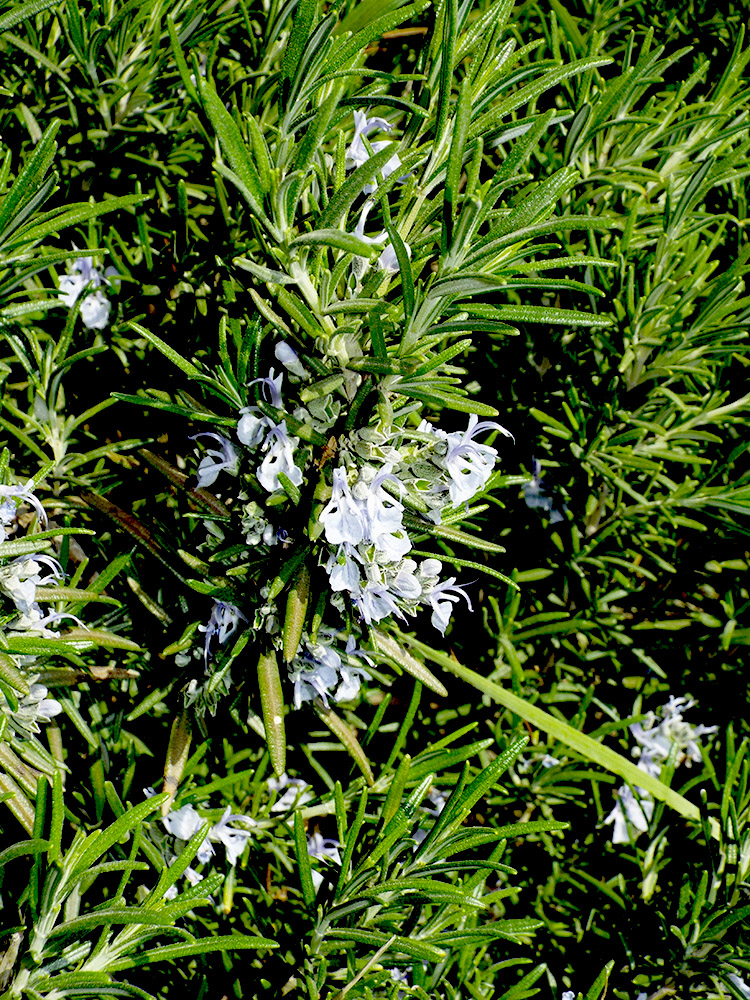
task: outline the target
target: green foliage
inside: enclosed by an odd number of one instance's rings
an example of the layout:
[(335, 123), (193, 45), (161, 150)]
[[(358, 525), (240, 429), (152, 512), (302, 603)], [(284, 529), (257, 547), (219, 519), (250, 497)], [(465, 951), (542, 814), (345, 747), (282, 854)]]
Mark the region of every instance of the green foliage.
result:
[[(745, 664), (748, 641), (747, 285), (748, 59), (742, 4), (421, 0), (325, 4), (204, 0), (29, 1), (0, 9), (0, 379), (0, 702), (1, 996), (232, 996), (473, 998), (742, 997), (748, 992), (748, 777)], [(393, 580), (381, 538), (334, 549), (325, 520), (340, 513), (341, 471), (371, 520), (391, 516), (390, 544), (408, 544)], [(363, 594), (332, 581), (356, 562), (392, 599), (391, 615), (363, 611)], [(451, 447), (475, 476), (477, 455), (494, 456), (469, 499), (446, 481)], [(273, 478), (260, 470), (277, 439), (292, 456)]]

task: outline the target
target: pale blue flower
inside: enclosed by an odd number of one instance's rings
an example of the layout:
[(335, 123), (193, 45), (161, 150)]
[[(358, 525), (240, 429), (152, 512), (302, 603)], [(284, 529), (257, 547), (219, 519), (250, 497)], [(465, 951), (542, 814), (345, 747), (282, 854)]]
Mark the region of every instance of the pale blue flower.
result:
[(661, 719), (657, 721), (657, 717), (653, 712), (648, 713), (644, 722), (647, 728), (641, 723), (632, 724), (629, 729), (641, 748), (639, 767), (646, 761), (653, 762), (657, 768), (667, 760), (676, 748), (675, 765), (685, 762), (688, 767), (692, 763), (701, 763), (702, 757), (697, 741), (702, 735), (709, 735), (717, 731), (717, 726), (692, 725), (684, 721), (682, 713), (697, 704), (682, 697), (671, 696), (666, 704), (660, 708)]
[(470, 414), (467, 430), (463, 432), (454, 432), (446, 435), (448, 449), (444, 462), (445, 468), (451, 478), (450, 491), (451, 502), (455, 505), (469, 501), (484, 488), (492, 473), (498, 454), (495, 448), (480, 443), (474, 440), (477, 434), (487, 431), (495, 430), (512, 439), (511, 433), (495, 421), (486, 421), (478, 422), (477, 414)]
[[(192, 804), (188, 804), (176, 810), (171, 810), (163, 819), (163, 823), (168, 832), (180, 840), (188, 841), (197, 833), (205, 821), (196, 810)], [(214, 854), (214, 849), (207, 835), (203, 841), (196, 855), (197, 860), (203, 864), (207, 863)]]
[(75, 259), (70, 267), (72, 272), (61, 276), (59, 280), (59, 289), (63, 303), (71, 308), (85, 289), (90, 288), (95, 289), (83, 299), (80, 312), (85, 326), (91, 329), (104, 329), (108, 322), (111, 304), (100, 289), (103, 284), (109, 284), (109, 278), (118, 273), (115, 268), (108, 267), (102, 276), (93, 265), (93, 258), (89, 256)]
[(289, 778), (285, 773), (279, 778), (273, 777), (269, 778), (267, 784), (270, 791), (284, 793), (276, 799), (269, 812), (286, 812), (296, 806), (300, 806), (314, 797), (310, 792), (306, 791), (309, 787), (308, 783), (298, 778)]
[(204, 659), (207, 666), (211, 642), (215, 635), (218, 639), (219, 644), (223, 645), (231, 636), (235, 632), (240, 620), (247, 620), (240, 610), (234, 605), (227, 602), (219, 601), (214, 603), (210, 618), (206, 625), (198, 625), (198, 630), (205, 633), (204, 650)]
[[(303, 638), (303, 652), (295, 657), (290, 669), (290, 679), (294, 686), (294, 702), (297, 709), (304, 702), (319, 699), (327, 708), (329, 697), (336, 702), (352, 700), (359, 692), (360, 678), (368, 676), (365, 671), (347, 662), (332, 645), (337, 633), (322, 628), (314, 644), (307, 638)], [(360, 657), (369, 663), (369, 657), (357, 649), (354, 637), (349, 635), (344, 653), (345, 657)]]
[(327, 707), (328, 703), (328, 698), (338, 683), (338, 673), (332, 668), (324, 664), (311, 661), (307, 663), (302, 663), (289, 675), (294, 687), (294, 705), (298, 710), (304, 702), (319, 700)]
[(357, 594), (353, 598), (355, 604), (358, 608), (364, 620), (368, 625), (382, 620), (391, 615), (404, 619), (404, 615), (386, 584), (368, 579), (366, 586)]
[(261, 392), (266, 402), (278, 409), (282, 407), (282, 396), (281, 389), (283, 381), (283, 372), (280, 372), (278, 376), (275, 375), (275, 369), (271, 368), (268, 376), (256, 379), (249, 383), (250, 386), (260, 383), (261, 387)]
[(392, 467), (387, 464), (369, 486), (366, 502), (367, 522), (367, 540), (374, 544), (376, 549), (385, 554), (388, 561), (394, 562), (403, 557), (411, 548), (411, 543), (403, 527), (402, 519), (403, 513), (403, 505), (384, 490), (382, 484), (389, 479), (398, 482), (392, 474)]
[[(36, 554), (28, 556), (22, 556), (0, 569), (0, 590), (12, 599), (18, 611), (28, 615), (32, 609), (38, 609), (36, 602), (36, 588), (63, 578), (62, 568), (57, 560), (47, 555)], [(44, 565), (49, 569), (49, 573), (43, 576), (42, 572)]]
[(367, 532), (367, 525), (363, 510), (353, 497), (347, 481), (346, 469), (338, 468), (334, 470), (331, 498), (320, 514), (320, 520), (323, 525), (327, 541), (333, 545), (345, 543), (356, 545), (365, 539)]
[(5, 498), (0, 501), (0, 542), (4, 541), (7, 536), (5, 529), (15, 521), (19, 504), (13, 501), (18, 501), (27, 503), (34, 508), (42, 525), (46, 526), (48, 521), (46, 513), (41, 503), (33, 492), (34, 480), (30, 478), (25, 485), (0, 485), (0, 498)]
[(209, 837), (212, 841), (222, 843), (225, 848), (227, 861), (231, 866), (235, 866), (237, 861), (244, 851), (247, 841), (252, 835), (251, 831), (228, 825), (237, 821), (242, 821), (248, 825), (255, 826), (255, 821), (249, 816), (231, 814), (231, 808), (227, 806), (220, 820), (210, 830)]
[(54, 717), (60, 714), (63, 710), (61, 705), (57, 700), (48, 698), (48, 690), (43, 684), (33, 683), (29, 687), (29, 693), (23, 697), (20, 703), (20, 708), (32, 711), (36, 719), (41, 719), (45, 722), (49, 722)]
[[(355, 131), (351, 144), (347, 147), (345, 155), (345, 166), (347, 170), (354, 169), (364, 164), (370, 157), (370, 153), (364, 143), (362, 138), (377, 130), (390, 132), (393, 127), (391, 123), (384, 119), (376, 116), (368, 118), (365, 112), (355, 110), (353, 114), (355, 126)], [(399, 167), (401, 162), (398, 157), (394, 156), (383, 169), (383, 177), (387, 176)], [(392, 140), (378, 140), (369, 144), (373, 152), (376, 153), (392, 144)], [(375, 189), (370, 186), (370, 191)]]
[(403, 559), (398, 568), (395, 578), (391, 580), (389, 585), (392, 592), (405, 600), (415, 601), (421, 597), (423, 588), (417, 576), (417, 563), (411, 559)]
[(738, 990), (745, 999), (750, 1000), (750, 988), (740, 976), (731, 972), (727, 977), (727, 978)]
[[(384, 248), (378, 259), (377, 268), (389, 274), (395, 274), (400, 270), (397, 256), (392, 244), (388, 240), (388, 234), (384, 231), (375, 237), (366, 236), (364, 230), (368, 214), (374, 205), (374, 201), (368, 200), (364, 205), (354, 233), (360, 240), (372, 245), (384, 244)], [(368, 258), (363, 256), (355, 256), (352, 261), (352, 268), (355, 276), (360, 282), (369, 268), (370, 262)], [(411, 257), (411, 248), (405, 243), (404, 245), (408, 256)]]
[(640, 788), (636, 789), (638, 796), (628, 785), (623, 785), (616, 792), (617, 802), (614, 808), (604, 821), (605, 825), (614, 824), (612, 842), (616, 844), (623, 843), (629, 843), (641, 833), (647, 831), (649, 821), (654, 811), (654, 803), (648, 792)]
[(348, 591), (352, 593), (358, 591), (361, 581), (361, 575), (358, 563), (359, 558), (354, 547), (349, 543), (342, 543), (335, 552), (330, 555), (325, 567), (328, 574), (330, 587), (335, 592)]
[(431, 620), (432, 625), (438, 629), (444, 635), (452, 613), (454, 604), (461, 598), (465, 600), (470, 610), (473, 610), (470, 599), (463, 588), (455, 584), (456, 577), (452, 577), (444, 582), (436, 585), (426, 597), (433, 609)]
[(256, 474), (259, 482), (268, 492), (274, 492), (282, 487), (278, 477), (281, 472), (296, 486), (302, 485), (302, 471), (294, 462), (293, 452), (298, 442), (298, 438), (288, 436), (286, 422), (282, 420), (281, 424), (270, 427), (261, 448), (266, 454)]
[(277, 359), (289, 372), (303, 379), (309, 378), (309, 374), (300, 361), (297, 354), (289, 344), (283, 341), (281, 341), (276, 344), (274, 352)]
[[(240, 820), (251, 826), (256, 825), (251, 817), (231, 814), (231, 808), (227, 806), (220, 820), (210, 828), (196, 855), (198, 861), (203, 864), (207, 863), (215, 853), (212, 841), (224, 844), (227, 860), (234, 867), (248, 840), (252, 835), (250, 831), (233, 827), (228, 824)], [(168, 831), (179, 840), (188, 841), (195, 835), (205, 822), (192, 804), (187, 804), (179, 809), (170, 811), (163, 820), (164, 825)]]
[[(399, 272), (400, 267), (397, 255), (395, 249), (391, 243), (388, 243), (381, 254), (378, 259), (378, 268), (383, 271), (389, 274), (395, 274)], [(411, 259), (412, 252), (410, 245), (404, 242), (404, 248), (409, 259)]]
[(221, 435), (213, 432), (202, 432), (192, 437), (192, 441), (202, 437), (214, 439), (220, 447), (207, 449), (207, 454), (200, 462), (197, 474), (198, 480), (197, 484), (198, 488), (210, 486), (214, 483), (221, 471), (225, 471), (234, 476), (238, 474), (239, 457), (231, 442)]

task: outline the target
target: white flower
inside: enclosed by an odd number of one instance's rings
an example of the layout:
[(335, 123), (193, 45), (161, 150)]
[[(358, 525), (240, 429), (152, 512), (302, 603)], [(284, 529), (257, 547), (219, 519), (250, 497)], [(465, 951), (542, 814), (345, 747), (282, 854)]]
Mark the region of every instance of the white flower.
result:
[(103, 277), (93, 265), (93, 258), (89, 256), (75, 259), (71, 266), (72, 273), (61, 275), (59, 282), (59, 289), (63, 303), (71, 309), (85, 288), (93, 287), (93, 291), (85, 297), (81, 305), (81, 316), (84, 323), (88, 328), (101, 330), (106, 327), (111, 309), (111, 304), (100, 289), (101, 284), (109, 284), (109, 277), (118, 273), (113, 267), (107, 268)]
[(230, 602), (215, 602), (208, 623), (204, 626), (198, 626), (198, 631), (205, 632), (204, 653), (204, 659), (207, 664), (211, 641), (214, 636), (218, 636), (218, 642), (223, 645), (231, 636), (237, 628), (240, 620), (247, 620), (237, 607)]
[(385, 465), (382, 471), (372, 482), (367, 490), (366, 503), (368, 540), (374, 544), (376, 549), (384, 554), (388, 562), (395, 562), (402, 558), (411, 548), (411, 543), (402, 525), (403, 505), (388, 494), (383, 488), (382, 483), (388, 479), (395, 480), (390, 465)]
[[(203, 875), (197, 872), (191, 867), (187, 867), (183, 873), (184, 878), (189, 882), (190, 886), (194, 886), (204, 879)], [(178, 894), (178, 890), (176, 885), (172, 885), (164, 894), (164, 899), (171, 901), (176, 898)], [(171, 860), (170, 865), (177, 861), (177, 857), (173, 856)], [(150, 790), (153, 795), (153, 788)]]
[[(190, 803), (177, 810), (171, 810), (163, 820), (164, 825), (169, 832), (178, 839), (188, 841), (196, 834), (205, 821)], [(214, 850), (207, 836), (202, 843), (196, 855), (200, 863), (207, 863), (214, 854)]]
[(213, 484), (221, 471), (225, 470), (235, 477), (238, 473), (239, 457), (231, 442), (221, 435), (211, 432), (201, 432), (193, 437), (192, 440), (202, 437), (210, 438), (216, 441), (220, 447), (207, 449), (207, 454), (200, 462), (197, 474), (198, 480), (197, 485), (199, 489)]
[[(198, 861), (204, 865), (215, 854), (212, 842), (219, 842), (224, 845), (228, 862), (233, 866), (244, 849), (247, 839), (252, 835), (250, 831), (228, 826), (231, 822), (242, 820), (249, 825), (256, 825), (250, 817), (231, 814), (231, 808), (227, 807), (221, 819), (210, 828), (196, 855)], [(167, 831), (180, 840), (188, 841), (198, 832), (205, 822), (192, 805), (188, 804), (177, 810), (170, 811), (163, 821)]]
[(260, 484), (269, 492), (274, 492), (282, 487), (278, 477), (281, 472), (288, 478), (293, 485), (298, 486), (302, 484), (302, 470), (294, 464), (293, 451), (298, 443), (298, 438), (289, 436), (287, 432), (286, 421), (270, 428), (261, 448), (267, 454), (257, 472), (257, 478)]
[[(332, 644), (337, 633), (322, 628), (314, 644), (307, 637), (303, 638), (303, 652), (297, 655), (290, 666), (290, 679), (294, 686), (294, 702), (297, 709), (303, 702), (318, 699), (327, 707), (329, 696), (336, 702), (352, 700), (359, 693), (360, 677), (368, 676), (364, 670), (345, 661)], [(369, 663), (369, 657), (357, 649), (354, 637), (349, 635), (344, 652), (344, 657), (360, 657)]]
[(187, 879), (191, 886), (198, 884), (199, 882), (203, 880), (204, 876), (197, 872), (191, 867), (187, 867), (184, 872), (184, 877)]
[[(388, 239), (386, 232), (382, 232), (376, 237), (369, 237), (365, 235), (364, 230), (367, 218), (374, 204), (373, 200), (368, 200), (363, 207), (357, 224), (354, 231), (354, 235), (364, 242), (373, 245), (381, 244)], [(352, 259), (352, 267), (355, 277), (358, 282), (362, 280), (370, 265), (369, 257), (356, 255)]]
[(576, 996), (575, 992), (571, 990), (565, 991), (562, 995), (561, 1000), (575, 1000)]
[(263, 415), (259, 416), (256, 406), (240, 410), (241, 416), (237, 426), (237, 436), (241, 443), (249, 447), (255, 448), (262, 442), (269, 429), (275, 426), (271, 419)]
[[(256, 447), (261, 444), (269, 431), (276, 426), (270, 418), (260, 414), (258, 407), (250, 406), (240, 410), (241, 415), (237, 428), (237, 434), (241, 443), (249, 447)], [(250, 385), (260, 383), (261, 391), (265, 401), (276, 408), (281, 408), (282, 404), (281, 388), (283, 380), (283, 371), (275, 377), (275, 369), (271, 368), (268, 377), (256, 379)]]
[[(50, 556), (36, 554), (21, 557), (0, 569), (0, 590), (13, 600), (19, 612), (28, 615), (33, 609), (38, 610), (36, 606), (36, 587), (61, 578), (63, 574), (59, 562)], [(47, 566), (50, 571), (47, 575), (41, 576), (43, 566)]]
[(277, 359), (288, 371), (297, 376), (304, 379), (308, 378), (309, 374), (299, 360), (298, 355), (290, 345), (283, 341), (276, 343), (274, 352)]
[[(311, 859), (318, 860), (322, 858), (326, 858), (331, 860), (338, 865), (342, 863), (339, 850), (341, 843), (334, 839), (324, 839), (320, 833), (316, 832), (308, 840), (307, 844), (308, 848), (308, 854)], [(318, 891), (323, 882), (323, 877), (318, 871), (312, 871), (312, 880), (316, 892)]]
[[(391, 131), (393, 126), (386, 120), (378, 117), (368, 118), (364, 112), (354, 111), (355, 132), (352, 142), (346, 151), (345, 166), (347, 170), (361, 166), (369, 159), (370, 154), (362, 139), (372, 131), (379, 130)], [(380, 170), (383, 179), (396, 171), (401, 165), (401, 161), (397, 154), (393, 155)], [(379, 140), (369, 144), (374, 154), (394, 143), (388, 140)], [(364, 193), (371, 194), (377, 187), (377, 183), (369, 183), (363, 187)]]
[(101, 291), (97, 291), (85, 297), (82, 303), (80, 313), (82, 319), (85, 326), (90, 329), (102, 330), (108, 325), (109, 317), (111, 310), (111, 303)]
[(394, 578), (388, 581), (391, 591), (404, 600), (413, 601), (417, 600), (422, 596), (423, 588), (417, 574), (417, 563), (411, 559), (403, 559)]
[[(399, 271), (398, 259), (394, 248), (388, 240), (388, 234), (384, 231), (375, 237), (368, 237), (364, 232), (367, 217), (373, 206), (373, 202), (369, 199), (363, 207), (354, 234), (361, 240), (372, 245), (384, 244), (384, 248), (378, 259), (378, 269), (393, 275)], [(360, 282), (370, 266), (369, 258), (362, 256), (355, 256), (352, 261), (352, 267), (356, 280)], [(408, 256), (411, 257), (411, 249), (408, 245), (404, 244)]]
[[(614, 823), (612, 842), (616, 844), (623, 843), (629, 843), (642, 832), (646, 832), (648, 828), (648, 823), (653, 813), (654, 803), (647, 791), (637, 788), (638, 798), (630, 787), (623, 785), (616, 791), (617, 804), (604, 821), (605, 825)], [(631, 830), (635, 831), (631, 839)]]
[(14, 499), (30, 504), (36, 512), (42, 525), (46, 526), (48, 518), (40, 501), (33, 493), (34, 481), (30, 478), (24, 486), (18, 485), (13, 486), (7, 485), (0, 485), (0, 498), (5, 498), (0, 501), (0, 542), (4, 541), (7, 536), (5, 528), (13, 523), (16, 519), (18, 506), (14, 501)]
[(341, 681), (335, 693), (335, 702), (352, 701), (358, 694), (361, 686), (360, 677), (367, 677), (366, 672), (359, 668), (343, 665), (340, 669)]
[(269, 812), (286, 812), (296, 806), (301, 806), (315, 796), (305, 790), (310, 787), (307, 782), (297, 778), (290, 778), (284, 773), (280, 778), (270, 777), (267, 782), (269, 790), (277, 792), (284, 790), (282, 795), (278, 797)]
[(338, 684), (338, 674), (336, 668), (328, 664), (311, 658), (306, 662), (299, 658), (295, 658), (296, 669), (290, 671), (290, 679), (294, 686), (294, 704), (298, 710), (304, 701), (313, 701), (318, 697), (324, 705), (328, 706), (328, 696)]
[(359, 594), (354, 596), (354, 602), (357, 606), (364, 620), (368, 625), (381, 620), (392, 614), (402, 619), (405, 617), (386, 585), (369, 579), (365, 587)]
[(494, 421), (484, 421), (479, 424), (477, 414), (470, 414), (466, 431), (447, 434), (448, 449), (445, 459), (445, 467), (451, 479), (450, 492), (451, 501), (454, 505), (471, 500), (479, 492), (484, 488), (492, 473), (498, 454), (495, 448), (475, 442), (476, 435), (484, 431), (497, 430), (506, 436), (512, 438), (511, 433)]
[(244, 850), (248, 839), (253, 835), (250, 831), (230, 826), (230, 823), (240, 820), (251, 826), (256, 826), (255, 821), (250, 817), (242, 815), (231, 815), (231, 808), (227, 806), (220, 820), (210, 829), (209, 836), (212, 841), (220, 842), (225, 846), (227, 862), (233, 867)]
[(348, 591), (353, 594), (359, 592), (361, 581), (361, 576), (358, 564), (356, 551), (350, 543), (342, 543), (336, 552), (331, 554), (326, 565), (326, 570), (329, 576), (329, 582), (331, 589), (335, 592)]
[(644, 769), (648, 769), (648, 763), (658, 767), (667, 760), (675, 747), (675, 765), (685, 762), (689, 766), (691, 762), (700, 763), (702, 758), (700, 749), (696, 741), (702, 736), (716, 732), (717, 726), (708, 727), (701, 725), (693, 726), (683, 720), (682, 713), (696, 704), (684, 698), (671, 696), (667, 704), (660, 709), (661, 719), (657, 725), (657, 717), (652, 713), (648, 713), (645, 723), (647, 728), (638, 722), (630, 726), (631, 732), (642, 749), (639, 752), (642, 760), (647, 762)]
[[(378, 268), (383, 271), (389, 274), (395, 274), (399, 272), (400, 268), (395, 249), (390, 242), (385, 247), (378, 260)], [(411, 249), (409, 245), (404, 242), (404, 248), (409, 259), (411, 259)]]
[(62, 712), (62, 707), (58, 701), (47, 697), (48, 691), (44, 685), (36, 683), (32, 683), (29, 690), (29, 694), (24, 697), (19, 706), (33, 711), (36, 718), (40, 718), (47, 723), (54, 717), (58, 715)]
[(453, 610), (453, 605), (462, 597), (466, 602), (470, 610), (473, 610), (470, 599), (462, 587), (455, 585), (455, 576), (435, 586), (426, 596), (433, 610), (430, 622), (444, 635)]
[(320, 520), (323, 525), (327, 541), (333, 545), (345, 543), (356, 545), (366, 537), (367, 525), (362, 509), (354, 499), (348, 484), (346, 470), (338, 467), (333, 474), (332, 496), (320, 515)]

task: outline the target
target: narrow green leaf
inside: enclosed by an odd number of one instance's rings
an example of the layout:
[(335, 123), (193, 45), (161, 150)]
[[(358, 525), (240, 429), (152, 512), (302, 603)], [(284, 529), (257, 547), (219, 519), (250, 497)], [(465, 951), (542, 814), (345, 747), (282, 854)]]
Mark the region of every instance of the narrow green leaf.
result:
[(286, 750), (286, 741), (284, 723), (284, 703), (277, 657), (275, 650), (260, 653), (257, 667), (259, 688), (266, 739), (272, 766), (277, 776), (281, 777), (285, 772)]
[(302, 893), (305, 904), (310, 910), (315, 907), (316, 894), (313, 882), (310, 860), (304, 826), (304, 820), (300, 809), (295, 811), (294, 818), (295, 849), (300, 878)]
[(7, 848), (0, 852), (0, 868), (4, 867), (8, 863), (16, 858), (30, 854), (34, 855), (43, 853), (48, 850), (49, 845), (48, 841), (40, 839), (32, 839), (17, 843)]
[(586, 759), (621, 777), (633, 786), (643, 788), (654, 797), (665, 803), (687, 819), (700, 821), (700, 812), (695, 805), (615, 751), (597, 742), (554, 716), (454, 660), (449, 656), (432, 649), (402, 633), (401, 638), (424, 655), (492, 698), (517, 715), (555, 739), (579, 753)]
[(115, 971), (152, 964), (162, 961), (170, 961), (213, 952), (227, 952), (245, 950), (266, 950), (280, 947), (277, 942), (264, 938), (236, 934), (231, 935), (208, 937), (190, 943), (167, 945), (134, 956), (117, 959), (107, 969)]
[(442, 697), (448, 697), (448, 691), (440, 681), (421, 663), (400, 647), (398, 643), (390, 636), (374, 627), (370, 631), (376, 647), (388, 656), (408, 673), (427, 687)]
[(152, 344), (169, 360), (183, 371), (189, 378), (202, 378), (204, 377), (198, 368), (176, 351), (160, 338), (135, 322), (129, 321), (124, 325), (134, 331), (138, 336), (143, 338)]
[(372, 785), (374, 781), (372, 770), (368, 759), (357, 738), (355, 731), (342, 719), (330, 709), (321, 704), (315, 703), (315, 710), (324, 723), (346, 748), (362, 772), (368, 784)]
[[(398, 144), (394, 143), (374, 154), (354, 171), (332, 197), (319, 220), (319, 232), (329, 230), (338, 224), (367, 184), (372, 183), (381, 169), (396, 152)], [(372, 247), (366, 244), (371, 252)], [(360, 255), (360, 250), (354, 252)]]
[[(163, 793), (145, 800), (130, 809), (124, 815), (120, 817), (104, 831), (96, 830), (87, 837), (74, 869), (68, 876), (71, 880), (84, 873), (115, 844), (148, 816), (160, 808), (166, 797)], [(114, 919), (113, 923), (119, 922)]]
[(343, 251), (350, 254), (370, 258), (381, 252), (381, 248), (363, 240), (352, 234), (339, 229), (326, 228), (302, 234), (292, 241), (291, 246), (303, 246), (307, 245), (322, 246), (329, 246)]
[(233, 171), (258, 204), (262, 206), (264, 193), (257, 170), (248, 152), (241, 134), (231, 114), (227, 111), (212, 85), (203, 78), (199, 78), (199, 84), (206, 111), (224, 153)]
[(29, 0), (29, 2), (22, 4), (9, 12), (0, 17), (0, 33), (6, 32), (19, 23), (53, 6), (56, 6), (59, 0)]
[(310, 573), (307, 566), (303, 563), (288, 593), (282, 642), (284, 660), (288, 665), (293, 660), (297, 652), (304, 628), (310, 592)]

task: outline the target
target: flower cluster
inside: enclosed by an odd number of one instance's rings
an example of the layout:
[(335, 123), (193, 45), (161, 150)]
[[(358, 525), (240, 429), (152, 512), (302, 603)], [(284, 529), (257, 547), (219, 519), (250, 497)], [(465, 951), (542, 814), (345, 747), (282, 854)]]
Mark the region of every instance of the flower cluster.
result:
[(294, 704), (297, 709), (306, 701), (320, 700), (327, 708), (329, 698), (336, 702), (349, 701), (356, 697), (360, 688), (360, 678), (367, 676), (366, 672), (355, 664), (355, 657), (359, 657), (371, 664), (369, 657), (357, 649), (354, 636), (349, 635), (344, 652), (338, 652), (333, 644), (336, 634), (327, 629), (321, 629), (314, 642), (309, 636), (303, 636), (299, 652), (290, 665), (289, 674), (294, 690)]
[[(73, 615), (56, 612), (44, 612), (37, 599), (37, 588), (53, 584), (63, 579), (62, 567), (55, 558), (43, 553), (33, 553), (21, 556), (0, 567), (0, 593), (11, 600), (17, 614), (10, 619), (9, 628), (14, 632), (33, 631), (47, 638), (55, 638), (60, 634), (47, 627), (63, 618), (71, 618), (83, 628), (83, 623)], [(30, 480), (23, 486), (0, 485), (0, 521), (0, 543), (6, 539), (9, 531), (15, 524), (20, 504), (24, 502), (34, 509), (42, 526), (47, 526), (47, 516), (39, 500), (33, 492), (34, 480)]]
[(32, 676), (28, 693), (12, 703), (6, 692), (0, 692), (0, 709), (7, 719), (14, 732), (22, 739), (28, 739), (40, 732), (40, 724), (46, 724), (62, 712), (62, 707), (58, 701), (48, 697), (48, 690), (44, 685), (39, 683)]
[[(276, 423), (256, 406), (243, 408), (236, 432), (241, 443), (254, 450), (258, 450), (264, 456), (256, 472), (256, 479), (269, 494), (284, 488), (279, 476), (284, 476), (294, 487), (302, 484), (302, 469), (294, 463), (294, 452), (300, 440), (289, 434), (285, 420)], [(277, 376), (272, 368), (268, 377), (257, 380), (260, 384), (265, 401), (276, 409), (282, 409), (281, 389), (283, 378), (283, 372)]]
[(336, 593), (347, 592), (362, 618), (368, 625), (393, 615), (402, 619), (417, 612), (425, 603), (432, 607), (432, 624), (444, 634), (454, 604), (462, 596), (471, 608), (470, 600), (463, 589), (455, 585), (455, 576), (442, 583), (437, 580), (443, 565), (438, 559), (426, 558), (421, 563), (406, 557), (413, 545), (403, 525), (404, 505), (385, 489), (385, 482), (400, 484), (388, 464), (380, 472), (366, 465), (350, 486), (345, 466), (334, 470), (331, 498), (319, 517), (331, 550), (325, 565), (331, 588)]
[[(239, 821), (250, 827), (255, 826), (255, 822), (251, 817), (231, 814), (231, 808), (227, 807), (219, 821), (211, 826), (196, 855), (199, 864), (207, 864), (215, 855), (214, 844), (220, 843), (224, 846), (227, 861), (231, 866), (235, 866), (252, 834), (250, 830), (230, 825)], [(188, 842), (200, 829), (205, 821), (191, 803), (172, 810), (162, 819), (166, 830), (180, 842)], [(195, 884), (204, 877), (191, 868), (185, 870), (185, 876), (191, 884)], [(167, 892), (167, 898), (174, 898), (178, 892), (175, 886)], [(145, 793), (148, 797), (154, 794), (153, 789), (146, 789)]]
[(427, 421), (421, 421), (416, 434), (411, 435), (415, 442), (406, 450), (402, 467), (399, 471), (400, 478), (413, 489), (428, 506), (430, 519), (439, 524), (446, 508), (467, 504), (486, 487), (498, 457), (496, 448), (475, 440), (479, 434), (494, 431), (512, 439), (512, 434), (499, 423), (492, 421), (479, 421), (477, 415), (471, 414), (466, 431), (449, 432), (434, 427)]
[(108, 267), (102, 276), (93, 265), (93, 257), (87, 256), (74, 259), (69, 273), (62, 275), (59, 280), (59, 289), (62, 301), (68, 308), (72, 308), (83, 292), (90, 290), (81, 303), (80, 312), (84, 324), (88, 329), (102, 330), (107, 326), (112, 305), (102, 291), (102, 286), (111, 284), (110, 278), (118, 273), (114, 267)]
[[(639, 745), (631, 753), (638, 758), (638, 767), (652, 776), (658, 778), (664, 765), (669, 763), (675, 767), (683, 763), (689, 766), (702, 760), (701, 751), (697, 741), (703, 736), (716, 732), (717, 726), (692, 725), (683, 719), (683, 713), (696, 704), (693, 700), (671, 696), (657, 714), (650, 712), (646, 715), (644, 722), (631, 725), (630, 730)], [(646, 831), (654, 809), (654, 802), (647, 790), (622, 786), (616, 792), (617, 804), (605, 820), (605, 824), (614, 824), (612, 843), (628, 843), (641, 833)]]

